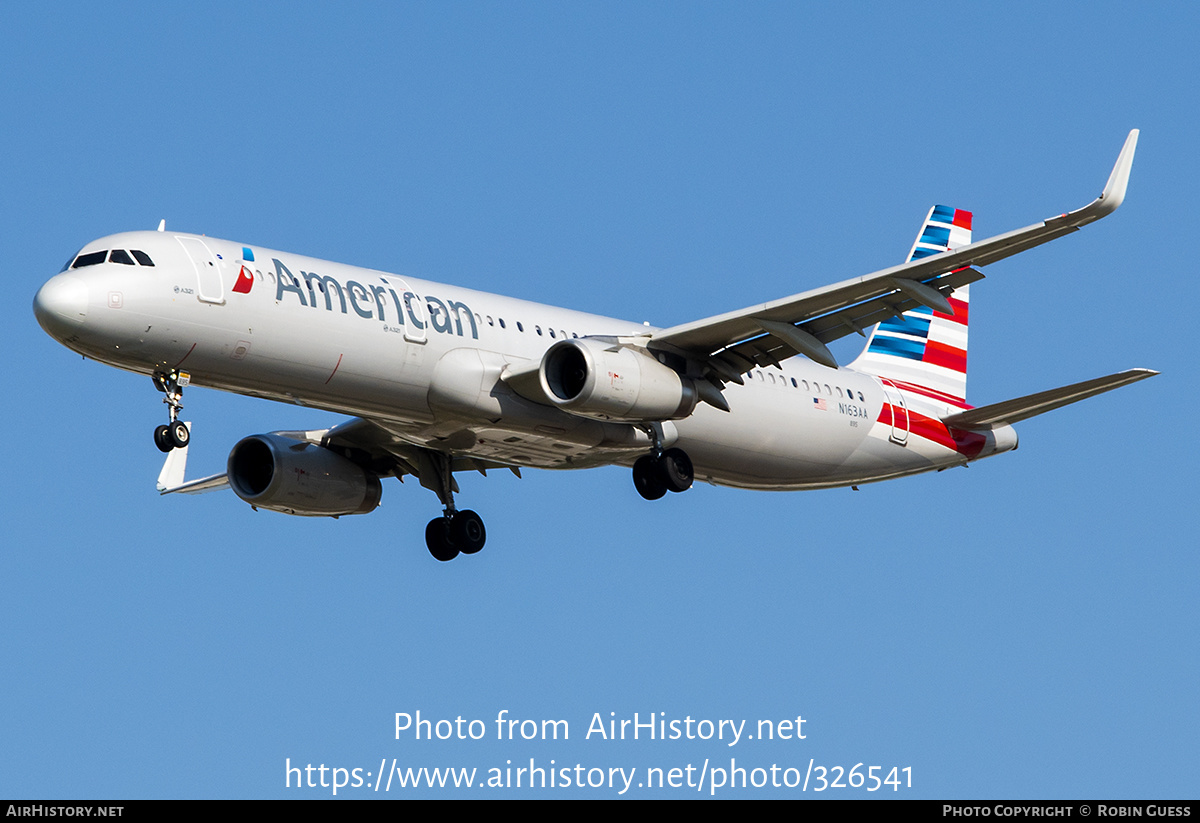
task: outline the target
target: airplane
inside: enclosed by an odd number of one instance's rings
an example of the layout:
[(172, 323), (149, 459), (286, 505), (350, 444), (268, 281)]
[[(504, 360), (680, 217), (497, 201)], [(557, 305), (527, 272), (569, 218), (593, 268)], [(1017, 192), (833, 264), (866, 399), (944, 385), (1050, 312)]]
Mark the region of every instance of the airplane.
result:
[[(444, 512), (426, 526), (426, 547), (440, 562), (481, 550), (487, 537), (481, 516), (455, 506), (455, 472), (584, 468), (615, 464), (630, 467), (637, 492), (649, 501), (690, 489), (694, 480), (746, 489), (795, 490), (851, 486), (967, 464), (1018, 447), (1013, 423), (1158, 374), (1139, 368), (976, 408), (965, 402), (969, 285), (985, 277), (979, 268), (1071, 233), (1117, 210), (1124, 198), (1139, 134), (1130, 131), (1101, 195), (1086, 207), (973, 243), (970, 212), (938, 205), (931, 209), (905, 263), (823, 287), (665, 329), (194, 234), (156, 230), (115, 234), (86, 243), (36, 294), (33, 309), (44, 331), (82, 356), (151, 377), (168, 407), (168, 421), (154, 430), (154, 442), (167, 456), (158, 484), (161, 494), (205, 492), (227, 487), (253, 507), (302, 516), (340, 516), (372, 512), (381, 502), (382, 478), (412, 476), (437, 495)], [(350, 415), (352, 419), (322, 431), (274, 431), (245, 437), (231, 449), (224, 474), (184, 481), (190, 427), (180, 416), (183, 392), (190, 384)], [(826, 344), (855, 332), (867, 340), (858, 358), (842, 367)]]

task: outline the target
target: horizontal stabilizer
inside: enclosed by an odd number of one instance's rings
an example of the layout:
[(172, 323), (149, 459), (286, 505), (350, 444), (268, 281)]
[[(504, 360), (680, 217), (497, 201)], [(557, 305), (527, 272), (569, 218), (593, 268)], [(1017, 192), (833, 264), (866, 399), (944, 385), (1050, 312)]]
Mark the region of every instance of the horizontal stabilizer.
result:
[(941, 419), (947, 427), (965, 430), (989, 429), (1003, 425), (1009, 425), (1158, 374), (1157, 370), (1133, 369), (1114, 374), (954, 414)]

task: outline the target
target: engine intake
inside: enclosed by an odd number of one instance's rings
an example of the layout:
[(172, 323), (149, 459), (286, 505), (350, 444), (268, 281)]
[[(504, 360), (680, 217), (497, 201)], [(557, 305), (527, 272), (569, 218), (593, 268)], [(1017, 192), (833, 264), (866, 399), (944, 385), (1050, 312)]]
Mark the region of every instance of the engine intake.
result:
[(542, 392), (550, 402), (568, 412), (597, 419), (627, 422), (644, 422), (680, 419), (689, 416), (696, 406), (698, 395), (692, 382), (650, 356), (637, 350), (583, 338), (560, 341), (550, 348), (543, 358), (539, 371)]
[(227, 476), (231, 487), (240, 498), (254, 506), (284, 513), (303, 516), (335, 516), (370, 513), (380, 504), (382, 488), (379, 478), (339, 454), (317, 445), (274, 434), (261, 434), (244, 438), (232, 449), (227, 462)]

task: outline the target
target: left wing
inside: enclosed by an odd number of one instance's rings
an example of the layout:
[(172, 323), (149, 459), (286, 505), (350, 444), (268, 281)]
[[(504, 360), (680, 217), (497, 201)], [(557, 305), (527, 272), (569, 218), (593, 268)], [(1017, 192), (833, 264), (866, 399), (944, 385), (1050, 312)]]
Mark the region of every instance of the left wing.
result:
[[(298, 431), (277, 431), (272, 434), (334, 450), (381, 476), (410, 474), (417, 477), (422, 486), (435, 490), (448, 481), (453, 491), (459, 490), (451, 474), (456, 472), (475, 471), (485, 475), (488, 469), (506, 469), (521, 477), (519, 467), (462, 455), (452, 456), (449, 461), (451, 477), (446, 478), (441, 463), (431, 457), (439, 452), (410, 444), (388, 430), (386, 423), (355, 417), (330, 429)], [(197, 494), (229, 488), (229, 481), (226, 472), (190, 481), (184, 481), (187, 456), (187, 446), (168, 453), (157, 482), (157, 488), (161, 495), (177, 493)], [(447, 444), (448, 451), (455, 447), (452, 442)]]
[(983, 274), (971, 267), (984, 266), (1071, 233), (1115, 211), (1124, 199), (1139, 132), (1130, 131), (1101, 196), (1083, 208), (949, 251), (884, 269), (868, 275), (725, 314), (664, 329), (650, 335), (646, 347), (702, 360), (716, 379), (741, 383), (740, 375), (758, 366), (774, 365), (799, 353), (834, 369), (838, 364), (824, 344), (852, 332), (864, 334), (867, 327), (921, 305), (952, 314), (946, 298), (954, 289), (983, 278)]

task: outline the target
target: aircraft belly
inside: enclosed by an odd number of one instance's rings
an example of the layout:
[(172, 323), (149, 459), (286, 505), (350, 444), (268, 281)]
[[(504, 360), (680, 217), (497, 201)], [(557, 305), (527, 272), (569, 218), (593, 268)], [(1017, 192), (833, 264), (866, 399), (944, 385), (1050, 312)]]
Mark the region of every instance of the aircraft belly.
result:
[(376, 342), (358, 335), (326, 332), (312, 335), (251, 335), (248, 352), (236, 366), (226, 345), (221, 348), (225, 359), (214, 369), (214, 380), (242, 387), (234, 390), (261, 393), (269, 392), (280, 399), (348, 414), (408, 421), (431, 421), (432, 417), (427, 405), (420, 374), (407, 367), (406, 348), (412, 344), (401, 341), (394, 347), (379, 347)]

